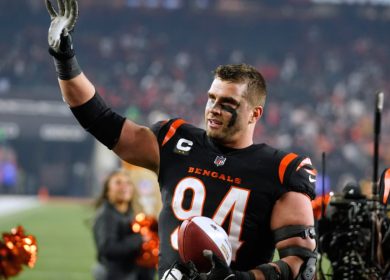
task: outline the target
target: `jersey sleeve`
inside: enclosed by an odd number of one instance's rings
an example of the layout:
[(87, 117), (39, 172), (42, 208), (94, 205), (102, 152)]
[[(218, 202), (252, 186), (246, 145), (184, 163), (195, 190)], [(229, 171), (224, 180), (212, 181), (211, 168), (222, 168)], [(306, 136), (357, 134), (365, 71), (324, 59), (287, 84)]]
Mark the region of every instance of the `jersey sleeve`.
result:
[(279, 168), (279, 178), (282, 184), (287, 191), (293, 191), (302, 193), (308, 195), (312, 200), (316, 197), (315, 190), (315, 186), (317, 170), (313, 166), (310, 159), (311, 158), (299, 156), (295, 154), (291, 153), (286, 155), (281, 161)]
[(184, 119), (176, 118), (174, 119), (160, 121), (152, 125), (150, 128), (157, 138), (158, 140), (159, 146), (161, 147), (167, 143), (174, 135), (176, 131), (181, 125), (185, 123)]
[(153, 124), (150, 128), (157, 138), (159, 138), (160, 131), (162, 131), (164, 126), (169, 122), (171, 121), (169, 120), (161, 120), (163, 121), (159, 121)]

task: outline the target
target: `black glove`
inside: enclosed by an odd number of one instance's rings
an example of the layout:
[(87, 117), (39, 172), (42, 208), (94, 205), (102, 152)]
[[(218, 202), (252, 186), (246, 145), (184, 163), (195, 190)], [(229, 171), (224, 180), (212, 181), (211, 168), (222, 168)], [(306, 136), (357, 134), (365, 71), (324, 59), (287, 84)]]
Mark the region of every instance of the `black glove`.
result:
[(228, 266), (224, 260), (222, 260), (217, 256), (210, 250), (204, 250), (203, 255), (208, 259), (209, 259), (212, 265), (211, 271), (205, 274), (201, 274), (201, 279), (204, 280), (255, 280), (254, 275), (250, 272), (234, 271)]
[(70, 34), (68, 32), (68, 35), (64, 37), (63, 32), (60, 37), (60, 45), (57, 51), (56, 51), (51, 47), (49, 47), (49, 52), (52, 56), (61, 61), (64, 61), (74, 57), (75, 56), (75, 52), (73, 48), (72, 39)]
[(50, 53), (54, 56), (55, 52), (64, 55), (68, 58), (71, 58), (74, 54), (72, 47), (72, 41), (69, 33), (73, 30), (78, 18), (78, 5), (76, 0), (57, 0), (58, 4), (58, 12), (55, 11), (50, 1), (46, 0), (46, 6), (51, 19), (51, 22), (48, 33), (48, 41), (50, 48)]
[(225, 261), (222, 260), (217, 256), (210, 250), (203, 250), (203, 255), (211, 262), (212, 266), (211, 270), (206, 274), (202, 274), (202, 278), (209, 280), (219, 280), (236, 279), (233, 270), (227, 265)]
[(81, 73), (80, 67), (75, 57), (75, 53), (73, 49), (72, 40), (70, 33), (74, 28), (78, 17), (78, 5), (76, 0), (57, 0), (58, 6), (58, 12), (55, 11), (50, 1), (46, 0), (46, 6), (51, 19), (51, 23), (48, 32), (49, 53), (55, 58), (54, 61), (58, 77), (62, 80), (69, 80), (75, 77)]

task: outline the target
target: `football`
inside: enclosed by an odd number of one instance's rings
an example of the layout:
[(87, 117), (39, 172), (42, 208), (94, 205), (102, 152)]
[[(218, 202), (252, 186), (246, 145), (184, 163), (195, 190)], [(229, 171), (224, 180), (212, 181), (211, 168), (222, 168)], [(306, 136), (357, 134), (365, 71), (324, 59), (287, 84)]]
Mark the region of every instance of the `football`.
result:
[(178, 247), (181, 260), (185, 263), (192, 260), (199, 272), (209, 272), (211, 268), (211, 262), (203, 256), (203, 250), (209, 249), (221, 259), (225, 261), (228, 266), (231, 264), (232, 250), (227, 234), (222, 227), (213, 220), (207, 217), (201, 216), (195, 216), (183, 221), (179, 229), (178, 236)]

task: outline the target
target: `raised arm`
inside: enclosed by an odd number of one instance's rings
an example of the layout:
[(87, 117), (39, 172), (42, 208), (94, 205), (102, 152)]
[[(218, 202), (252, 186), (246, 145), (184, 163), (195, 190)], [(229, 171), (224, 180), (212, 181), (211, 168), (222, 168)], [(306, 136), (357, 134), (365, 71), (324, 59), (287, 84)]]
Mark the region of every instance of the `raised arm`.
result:
[(159, 168), (159, 149), (157, 139), (153, 133), (149, 128), (138, 125), (124, 118), (111, 110), (97, 93), (94, 86), (82, 72), (76, 58), (70, 33), (73, 29), (76, 23), (78, 15), (78, 6), (76, 0), (57, 0), (58, 6), (58, 12), (54, 9), (50, 1), (46, 0), (46, 6), (50, 16), (51, 22), (48, 34), (49, 52), (53, 57), (63, 98), (81, 125), (98, 140), (111, 149), (122, 159), (130, 163), (147, 168), (157, 173)]

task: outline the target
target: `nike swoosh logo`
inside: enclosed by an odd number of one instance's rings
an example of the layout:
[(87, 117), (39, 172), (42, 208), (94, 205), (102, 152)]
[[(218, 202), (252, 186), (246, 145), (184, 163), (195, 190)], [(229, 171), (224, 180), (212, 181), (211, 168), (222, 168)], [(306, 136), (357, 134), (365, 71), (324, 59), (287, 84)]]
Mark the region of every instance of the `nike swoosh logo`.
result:
[(309, 176), (309, 181), (312, 183), (316, 182), (316, 179), (314, 178), (310, 175)]

